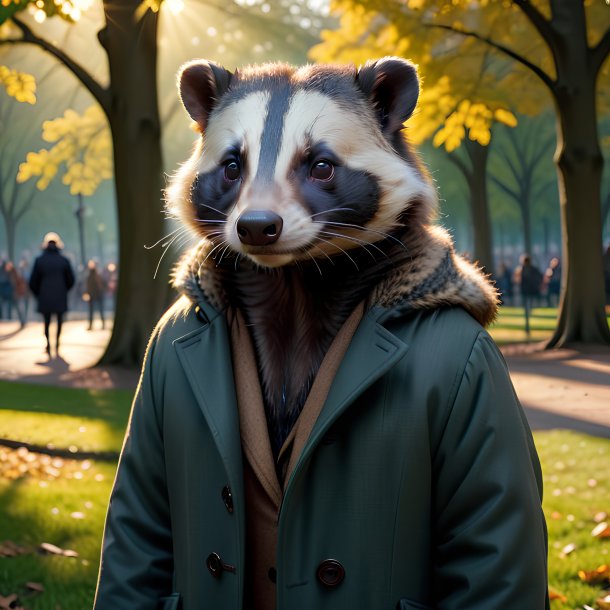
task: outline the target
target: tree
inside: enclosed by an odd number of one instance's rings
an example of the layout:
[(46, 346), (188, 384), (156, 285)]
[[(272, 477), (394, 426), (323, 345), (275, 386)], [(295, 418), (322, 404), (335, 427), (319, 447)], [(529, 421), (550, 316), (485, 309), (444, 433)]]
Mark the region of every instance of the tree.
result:
[[(21, 152), (22, 139), (9, 138), (7, 133), (9, 124), (14, 121), (15, 107), (4, 95), (0, 100), (0, 213), (3, 217), (6, 236), (8, 259), (15, 262), (15, 241), (18, 224), (29, 210), (34, 198), (34, 190), (26, 187), (19, 187), (16, 182), (17, 169)], [(0, 82), (5, 89), (7, 95), (23, 103), (32, 104), (36, 103), (36, 82), (32, 75), (11, 69), (5, 66), (0, 66)]]
[[(548, 347), (577, 342), (610, 343), (610, 331), (605, 317), (602, 274), (600, 185), (603, 161), (597, 133), (597, 86), (610, 81), (598, 78), (602, 72), (607, 73), (610, 50), (610, 12), (604, 2), (569, 0), (532, 1), (528, 0), (491, 0), (481, 3), (459, 0), (448, 3), (441, 0), (344, 0), (333, 5), (343, 15), (340, 30), (324, 33), (323, 46), (329, 54), (344, 55), (351, 49), (360, 54), (377, 49), (371, 41), (392, 32), (399, 43), (395, 47), (407, 51), (424, 65), (424, 74), (429, 67), (451, 73), (453, 91), (466, 91), (476, 83), (480, 95), (496, 99), (501, 91), (519, 111), (530, 114), (535, 103), (533, 93), (542, 86), (551, 95), (557, 115), (558, 143), (555, 158), (558, 169), (563, 240), (564, 278), (558, 325)], [(347, 28), (350, 20), (366, 20), (370, 26), (366, 38), (351, 38)], [(494, 74), (496, 93), (480, 86), (481, 78), (473, 78), (472, 65), (480, 67), (479, 74)], [(464, 82), (464, 74), (469, 75), (471, 83)], [(489, 52), (496, 58), (489, 64)]]
[(532, 254), (532, 208), (545, 190), (551, 186), (547, 180), (540, 180), (541, 163), (547, 156), (553, 140), (553, 135), (544, 135), (545, 125), (539, 121), (526, 121), (521, 128), (504, 130), (506, 137), (503, 141), (504, 146), (496, 146), (496, 154), (501, 162), (495, 164), (494, 170), (490, 172), (489, 177), (499, 190), (515, 202), (519, 210), (521, 218), (525, 252)]

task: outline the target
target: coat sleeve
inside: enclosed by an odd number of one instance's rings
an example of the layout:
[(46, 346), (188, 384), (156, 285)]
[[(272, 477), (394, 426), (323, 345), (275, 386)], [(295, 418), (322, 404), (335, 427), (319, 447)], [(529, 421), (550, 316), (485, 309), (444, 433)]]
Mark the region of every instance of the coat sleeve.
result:
[(434, 460), (436, 478), (435, 497), (435, 554), (434, 587), (437, 609), (442, 610), (487, 610), (494, 608), (505, 610), (542, 610), (549, 607), (547, 579), (547, 542), (546, 527), (541, 507), (542, 479), (539, 461), (528, 425), (511, 383), (506, 365), (496, 346), (486, 333), (482, 332), (475, 342), (457, 389)]
[(148, 349), (144, 369), (133, 405), (129, 424), (109, 505), (104, 534), (100, 570), (94, 610), (155, 610), (160, 598), (171, 593), (173, 568), (170, 516), (165, 467), (161, 420), (155, 401), (153, 385), (153, 346)]

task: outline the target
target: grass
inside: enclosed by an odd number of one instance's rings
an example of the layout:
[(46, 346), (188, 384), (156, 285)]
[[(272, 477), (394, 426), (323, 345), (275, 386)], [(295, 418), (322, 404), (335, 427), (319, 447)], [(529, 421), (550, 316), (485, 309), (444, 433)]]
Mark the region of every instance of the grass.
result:
[[(525, 315), (522, 307), (501, 306), (497, 320), (489, 329), (490, 333), (496, 342), (500, 345), (515, 343), (525, 343), (538, 342), (550, 339), (556, 326), (558, 312), (557, 308), (541, 307), (532, 309), (530, 316), (530, 336), (525, 331)], [(610, 314), (607, 321), (610, 325)]]
[[(69, 460), (48, 464), (49, 458), (0, 449), (0, 596), (18, 593), (28, 610), (84, 610), (91, 607), (95, 588), (104, 518), (116, 464)], [(535, 434), (545, 480), (544, 508), (549, 530), (549, 581), (552, 588), (566, 597), (566, 603), (554, 599), (551, 610), (582, 610), (584, 603), (595, 608), (594, 600), (601, 596), (601, 588), (583, 583), (578, 577), (578, 570), (590, 571), (605, 563), (610, 563), (610, 539), (598, 540), (591, 535), (597, 513), (610, 510), (610, 441), (565, 431), (544, 431)], [(0, 386), (0, 425), (5, 431), (40, 444), (46, 444), (45, 429), (57, 439), (87, 447), (115, 450), (120, 446), (130, 398), (130, 392), (91, 391), (49, 388), (2, 382)], [(42, 541), (79, 552), (76, 558), (38, 554), (35, 550)], [(1, 547), (4, 540), (11, 540), (30, 551), (15, 557), (1, 557)], [(25, 582), (41, 582), (45, 589), (43, 593), (27, 596)], [(26, 430), (24, 423), (33, 418), (42, 417), (35, 431)], [(575, 550), (566, 555), (561, 552), (569, 544), (575, 545)], [(11, 426), (6, 426), (4, 413), (10, 414)], [(61, 427), (68, 422), (71, 427), (61, 435)]]
[(0, 437), (40, 445), (52, 444), (58, 447), (74, 447), (86, 451), (120, 451), (133, 393), (129, 390), (105, 390), (60, 388), (0, 381)]
[[(578, 570), (591, 571), (604, 564), (610, 564), (610, 539), (601, 540), (592, 536), (591, 532), (596, 525), (595, 516), (599, 513), (610, 513), (610, 471), (608, 467), (610, 456), (610, 441), (566, 431), (551, 431), (535, 433), (536, 444), (542, 464), (545, 489), (544, 507), (549, 533), (549, 585), (567, 599), (565, 603), (558, 599), (552, 602), (552, 610), (565, 610), (582, 609), (585, 604), (595, 608), (595, 599), (603, 596), (601, 587), (589, 585), (581, 581), (578, 576)], [(566, 555), (563, 551), (569, 545), (575, 545), (575, 550)]]

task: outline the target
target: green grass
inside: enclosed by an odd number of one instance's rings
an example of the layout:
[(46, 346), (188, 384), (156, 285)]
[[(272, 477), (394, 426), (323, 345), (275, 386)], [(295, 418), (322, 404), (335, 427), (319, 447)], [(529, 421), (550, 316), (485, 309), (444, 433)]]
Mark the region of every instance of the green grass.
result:
[[(545, 496), (543, 506), (549, 530), (549, 582), (552, 588), (567, 597), (567, 604), (555, 599), (552, 603), (553, 610), (565, 610), (582, 609), (584, 603), (595, 608), (594, 600), (602, 596), (601, 586), (592, 586), (582, 582), (578, 576), (578, 570), (591, 571), (601, 565), (610, 563), (610, 539), (600, 540), (590, 534), (596, 524), (594, 518), (597, 513), (604, 512), (610, 513), (610, 441), (565, 431), (536, 432), (535, 439), (542, 465), (545, 485)], [(565, 557), (561, 551), (569, 544), (576, 544), (576, 549)]]
[[(64, 461), (59, 476), (47, 477), (38, 469), (21, 476), (13, 470), (7, 470), (0, 458), (0, 543), (8, 539), (32, 550), (18, 557), (0, 558), (0, 595), (25, 592), (25, 582), (41, 582), (46, 589), (42, 594), (21, 598), (29, 610), (85, 610), (91, 606), (95, 589), (104, 516), (116, 467), (114, 463)], [(578, 577), (578, 570), (590, 571), (605, 563), (610, 563), (610, 540), (600, 540), (591, 536), (595, 515), (602, 511), (610, 512), (610, 441), (564, 431), (544, 431), (535, 434), (545, 480), (544, 508), (549, 529), (549, 582), (554, 589), (567, 597), (567, 603), (552, 601), (552, 610), (581, 610), (584, 604), (595, 607), (594, 600), (601, 596), (601, 587), (583, 584)], [(82, 439), (82, 446), (116, 449), (120, 446), (131, 393), (95, 392), (1, 383), (0, 388), (0, 420), (4, 426), (4, 413), (10, 413), (14, 432), (21, 430), (25, 435), (25, 422), (37, 414), (58, 439)], [(42, 541), (78, 551), (78, 558), (40, 555), (34, 551)], [(42, 424), (31, 437), (36, 443), (47, 444)], [(569, 544), (576, 544), (576, 549), (566, 557), (560, 551)], [(60, 435), (60, 427), (69, 420), (72, 430)], [(85, 432), (77, 432), (81, 425), (87, 426)], [(526, 553), (528, 541), (522, 540)]]
[[(523, 343), (538, 342), (550, 339), (555, 328), (558, 314), (557, 308), (533, 308), (530, 317), (530, 336), (525, 331), (525, 317), (523, 308), (515, 307), (501, 306), (496, 322), (490, 327), (489, 331), (497, 344), (502, 345), (517, 343)], [(610, 325), (610, 315), (607, 321)]]
[(75, 447), (81, 450), (92, 451), (120, 451), (130, 408), (133, 392), (128, 390), (106, 390), (61, 388), (0, 381), (0, 437), (41, 445), (51, 444), (62, 448)]

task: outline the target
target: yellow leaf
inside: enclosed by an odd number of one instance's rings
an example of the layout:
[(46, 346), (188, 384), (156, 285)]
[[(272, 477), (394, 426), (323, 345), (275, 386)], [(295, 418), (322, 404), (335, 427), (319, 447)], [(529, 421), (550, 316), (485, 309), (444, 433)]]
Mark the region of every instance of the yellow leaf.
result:
[(4, 86), (8, 95), (16, 99), (17, 101), (31, 104), (35, 104), (36, 100), (35, 91), (36, 93), (36, 85), (35, 78), (30, 74), (11, 69), (5, 66), (0, 66), (0, 84)]
[(578, 573), (579, 578), (584, 582), (594, 585), (604, 584), (610, 580), (610, 567), (604, 564), (595, 569), (596, 570), (588, 571), (579, 570)]
[(494, 118), (496, 121), (506, 125), (510, 127), (515, 127), (518, 123), (516, 116), (507, 109), (499, 108), (494, 111)]

